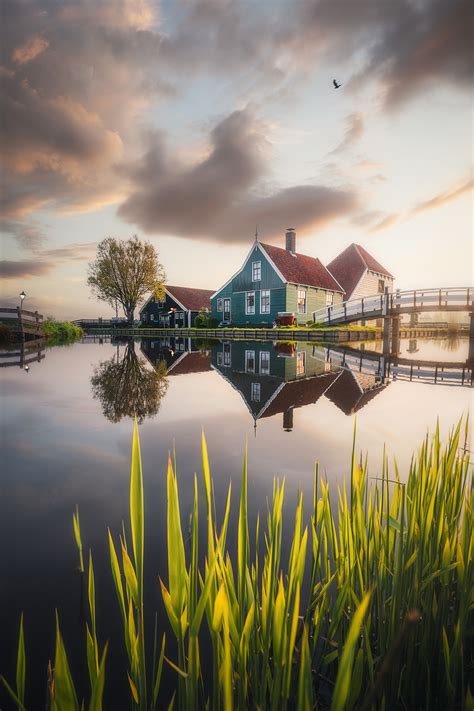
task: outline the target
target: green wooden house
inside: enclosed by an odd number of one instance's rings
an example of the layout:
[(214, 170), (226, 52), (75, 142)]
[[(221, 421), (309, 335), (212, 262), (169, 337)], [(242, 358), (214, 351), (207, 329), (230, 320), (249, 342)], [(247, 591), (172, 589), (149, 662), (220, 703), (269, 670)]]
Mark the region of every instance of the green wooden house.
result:
[(293, 313), (300, 325), (312, 320), (313, 311), (333, 303), (342, 302), (345, 291), (319, 259), (296, 253), (296, 234), (292, 227), (286, 231), (286, 249), (255, 241), (240, 270), (233, 275), (220, 289), (211, 296), (211, 306), (212, 316), (222, 322), (228, 322), (238, 326), (272, 326), (278, 315), (282, 313)]

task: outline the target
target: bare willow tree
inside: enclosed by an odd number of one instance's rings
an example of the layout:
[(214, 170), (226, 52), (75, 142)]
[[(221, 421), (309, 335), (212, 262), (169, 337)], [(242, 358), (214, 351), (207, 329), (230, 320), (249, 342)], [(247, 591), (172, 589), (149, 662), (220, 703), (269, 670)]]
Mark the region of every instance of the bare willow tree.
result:
[(129, 323), (133, 323), (135, 310), (137, 306), (149, 292), (159, 298), (163, 298), (165, 294), (165, 271), (159, 260), (157, 251), (151, 243), (139, 240), (136, 235), (127, 240), (119, 240), (109, 237), (99, 243), (95, 260), (89, 264), (88, 279), (88, 284), (97, 298), (108, 303), (113, 307), (118, 303), (122, 306), (126, 317)]

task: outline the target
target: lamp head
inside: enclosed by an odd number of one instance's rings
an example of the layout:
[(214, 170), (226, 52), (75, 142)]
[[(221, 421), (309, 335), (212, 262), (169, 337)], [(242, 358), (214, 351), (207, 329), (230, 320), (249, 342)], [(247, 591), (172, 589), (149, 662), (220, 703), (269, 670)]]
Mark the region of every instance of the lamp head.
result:
[(20, 296), (21, 301), (23, 302), (23, 301), (26, 296), (25, 292), (23, 291), (22, 291), (19, 296)]

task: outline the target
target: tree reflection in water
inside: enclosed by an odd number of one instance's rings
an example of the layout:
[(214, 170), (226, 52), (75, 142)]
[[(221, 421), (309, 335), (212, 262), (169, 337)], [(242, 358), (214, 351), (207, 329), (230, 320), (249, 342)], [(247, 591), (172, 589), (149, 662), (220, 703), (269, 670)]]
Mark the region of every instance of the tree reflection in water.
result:
[(127, 343), (122, 359), (118, 354), (112, 358), (99, 364), (95, 369), (91, 381), (93, 397), (100, 400), (104, 416), (112, 422), (117, 423), (124, 417), (136, 417), (140, 425), (146, 417), (157, 415), (161, 402), (167, 391), (168, 385), (166, 363), (160, 362), (154, 370), (150, 369), (149, 364), (135, 353), (135, 343), (131, 341)]

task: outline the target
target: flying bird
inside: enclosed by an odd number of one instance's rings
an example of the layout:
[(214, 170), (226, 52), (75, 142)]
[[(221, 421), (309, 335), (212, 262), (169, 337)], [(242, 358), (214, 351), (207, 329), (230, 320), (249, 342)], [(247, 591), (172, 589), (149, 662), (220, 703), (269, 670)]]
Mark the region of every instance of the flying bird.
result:
[(337, 82), (334, 78), (333, 83), (335, 89), (336, 89), (341, 87), (342, 85), (337, 83)]

